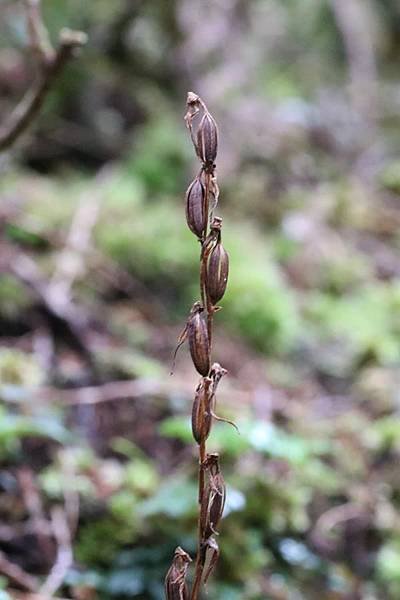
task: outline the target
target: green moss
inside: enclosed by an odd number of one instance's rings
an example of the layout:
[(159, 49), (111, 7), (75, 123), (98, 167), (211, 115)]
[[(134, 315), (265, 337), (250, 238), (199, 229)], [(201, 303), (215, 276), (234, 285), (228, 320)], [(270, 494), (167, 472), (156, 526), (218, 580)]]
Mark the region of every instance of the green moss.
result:
[(369, 357), (374, 358), (379, 364), (386, 364), (400, 361), (400, 320), (399, 316), (400, 300), (400, 287), (397, 282), (371, 284), (347, 296), (337, 298), (324, 294), (316, 293), (309, 296), (306, 316), (314, 326), (314, 332), (318, 344), (325, 340), (339, 341), (348, 349), (349, 357), (352, 357), (353, 363)]
[(36, 386), (43, 381), (44, 374), (35, 360), (34, 356), (14, 349), (0, 349), (0, 384), (18, 386), (28, 386), (26, 387)]
[(261, 351), (278, 353), (289, 349), (294, 342), (299, 332), (299, 322), (294, 295), (286, 284), (272, 257), (268, 244), (257, 230), (246, 225), (234, 224), (227, 222), (224, 235), (224, 244), (230, 255), (230, 272), (228, 290), (222, 302), (221, 318), (227, 325), (250, 342)]
[(5, 274), (0, 274), (0, 317), (7, 319), (15, 319), (20, 315), (31, 305), (32, 301), (26, 289), (16, 278), (11, 275)]

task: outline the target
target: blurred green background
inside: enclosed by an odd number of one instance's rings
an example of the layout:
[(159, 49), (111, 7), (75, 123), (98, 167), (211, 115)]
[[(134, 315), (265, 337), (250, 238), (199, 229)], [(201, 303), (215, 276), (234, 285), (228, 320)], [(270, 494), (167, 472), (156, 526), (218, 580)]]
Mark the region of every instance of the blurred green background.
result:
[[(197, 377), (186, 348), (180, 351), (174, 376), (169, 375), (172, 353), (191, 304), (198, 298), (198, 244), (184, 222), (184, 192), (198, 167), (183, 120), (187, 90), (201, 94), (220, 126), (218, 172), (221, 194), (218, 212), (224, 219), (224, 243), (231, 261), (229, 288), (216, 319), (214, 358), (230, 371), (220, 386), (218, 412), (239, 424), (240, 436), (224, 422), (215, 425), (208, 446), (219, 453), (229, 495), (220, 537), (221, 559), (207, 590), (209, 600), (398, 600), (400, 596), (400, 235), (400, 6), (397, 0), (112, 0), (43, 0), (44, 18), (55, 44), (62, 26), (87, 31), (89, 43), (59, 78), (35, 124), (0, 161), (0, 598), (6, 600), (42, 590), (57, 563), (62, 567), (56, 596), (80, 600), (133, 598), (155, 600), (163, 598), (163, 579), (178, 543), (194, 556), (196, 544), (196, 448), (191, 437), (189, 418)], [(0, 0), (0, 110), (2, 123), (31, 83), (33, 69), (22, 2)]]

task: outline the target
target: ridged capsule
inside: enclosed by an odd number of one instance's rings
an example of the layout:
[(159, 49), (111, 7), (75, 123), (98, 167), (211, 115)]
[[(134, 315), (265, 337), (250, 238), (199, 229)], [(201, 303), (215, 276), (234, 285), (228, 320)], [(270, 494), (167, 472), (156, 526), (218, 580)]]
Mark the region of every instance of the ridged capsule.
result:
[(208, 295), (214, 305), (218, 303), (222, 298), (226, 290), (229, 272), (229, 258), (228, 254), (220, 242), (218, 242), (211, 251), (207, 263), (207, 275), (206, 282)]
[(215, 121), (211, 114), (206, 111), (200, 122), (197, 134), (197, 153), (202, 162), (206, 165), (213, 165), (217, 156), (218, 142), (218, 129)]
[(189, 591), (186, 582), (186, 575), (189, 564), (191, 560), (190, 556), (180, 547), (177, 546), (171, 566), (167, 573), (165, 580), (165, 594), (166, 600), (189, 600)]
[(200, 239), (203, 237), (207, 223), (207, 217), (205, 209), (205, 189), (199, 177), (196, 177), (190, 185), (186, 193), (186, 218), (189, 229)]
[(196, 303), (189, 318), (187, 326), (187, 333), (189, 341), (189, 347), (191, 356), (195, 367), (200, 374), (205, 377), (208, 373), (210, 369), (210, 353), (206, 319), (204, 317), (204, 308), (200, 303)]
[(212, 421), (212, 413), (211, 406), (213, 394), (213, 380), (209, 377), (203, 377), (196, 390), (192, 411), (192, 428), (193, 436), (198, 444), (205, 441), (208, 437), (211, 429)]

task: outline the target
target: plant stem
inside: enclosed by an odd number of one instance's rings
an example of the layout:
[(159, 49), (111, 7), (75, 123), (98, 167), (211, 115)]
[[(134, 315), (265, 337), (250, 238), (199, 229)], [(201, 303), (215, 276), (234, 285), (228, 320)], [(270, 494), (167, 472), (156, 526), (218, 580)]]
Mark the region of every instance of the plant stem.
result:
[(204, 462), (206, 458), (206, 442), (202, 441), (199, 446), (199, 469), (198, 473), (199, 491), (199, 495), (198, 500), (199, 504), (198, 527), (198, 548), (195, 567), (195, 578), (193, 584), (191, 596), (191, 600), (198, 600), (204, 566), (202, 559), (201, 545), (203, 533), (204, 511), (204, 466)]
[[(188, 337), (193, 363), (202, 378), (198, 384), (192, 410), (192, 428), (193, 436), (198, 444), (198, 544), (194, 577), (190, 594), (185, 579), (188, 563), (192, 560), (179, 546), (176, 550), (173, 561), (165, 580), (166, 600), (200, 600), (201, 588), (214, 569), (219, 556), (219, 546), (213, 534), (218, 535), (216, 529), (223, 513), (226, 489), (219, 465), (219, 453), (207, 454), (206, 442), (212, 426), (212, 419), (220, 419), (213, 413), (214, 397), (219, 380), (227, 372), (217, 363), (211, 364), (211, 355), (214, 312), (219, 309), (214, 304), (222, 298), (225, 290), (229, 264), (226, 252), (220, 247), (222, 218), (212, 216), (218, 200), (218, 187), (215, 174), (218, 139), (217, 125), (199, 96), (189, 91), (187, 98), (187, 110), (185, 119), (196, 153), (202, 164), (201, 170), (186, 192), (186, 217), (189, 228), (197, 237), (201, 244), (199, 275), (201, 302), (194, 303), (184, 330), (179, 339), (179, 345)], [(201, 118), (196, 130), (193, 129), (193, 118)], [(210, 212), (210, 195), (213, 205)]]
[[(206, 290), (207, 316), (207, 324), (208, 332), (209, 348), (210, 354), (211, 356), (212, 340), (212, 335), (213, 313), (213, 306), (210, 300)], [(209, 212), (209, 202), (210, 180), (210, 175), (207, 171), (206, 176), (206, 183), (205, 187), (206, 203), (206, 207), (208, 219), (209, 219), (208, 210)], [(205, 259), (205, 270), (206, 268), (206, 263), (208, 256)], [(210, 223), (207, 224), (210, 225)]]
[[(198, 548), (195, 567), (195, 576), (192, 588), (191, 596), (191, 600), (198, 600), (199, 597), (204, 566), (202, 553), (203, 529), (205, 518), (204, 494), (205, 490), (204, 471), (204, 463), (206, 459), (206, 442), (204, 439), (199, 445), (199, 469), (198, 473), (199, 493), (198, 500), (199, 504), (198, 527)], [(206, 278), (206, 273), (208, 254), (207, 249), (204, 244), (204, 241), (207, 237), (210, 225), (209, 220), (209, 204), (210, 182), (210, 174), (205, 171), (205, 210), (207, 217), (206, 228), (202, 245), (200, 265), (200, 285), (202, 301), (207, 314), (207, 327), (209, 347), (209, 351), (211, 355), (213, 312), (213, 307), (207, 293)]]

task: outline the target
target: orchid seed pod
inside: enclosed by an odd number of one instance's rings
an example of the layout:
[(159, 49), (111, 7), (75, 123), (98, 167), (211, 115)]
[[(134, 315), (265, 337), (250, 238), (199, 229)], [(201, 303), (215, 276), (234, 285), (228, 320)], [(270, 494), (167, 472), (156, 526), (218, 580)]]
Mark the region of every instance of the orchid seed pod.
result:
[(166, 600), (189, 600), (189, 591), (186, 582), (186, 575), (189, 564), (191, 560), (190, 556), (180, 547), (178, 546), (175, 551), (171, 567), (168, 571), (165, 580), (165, 594)]
[(212, 388), (213, 380), (209, 377), (204, 377), (200, 382), (196, 390), (192, 411), (192, 428), (193, 436), (198, 444), (202, 443), (208, 438), (211, 428), (212, 423), (211, 404), (213, 393)]
[(206, 282), (208, 295), (214, 306), (220, 301), (224, 295), (227, 285), (229, 270), (229, 258), (228, 254), (220, 242), (218, 242), (211, 251), (208, 259), (207, 268), (207, 277)]
[[(226, 492), (225, 487), (225, 483), (220, 483), (218, 487), (211, 492), (207, 525), (206, 531), (205, 533), (206, 537), (213, 534), (217, 533), (217, 528), (222, 517), (223, 512), (225, 504)], [(219, 476), (223, 482), (222, 475)]]
[(207, 216), (205, 210), (205, 190), (203, 184), (200, 179), (200, 177), (196, 177), (190, 185), (186, 193), (186, 218), (189, 229), (200, 239), (202, 239), (207, 225)]
[(207, 326), (204, 315), (204, 308), (201, 302), (198, 301), (193, 304), (184, 328), (179, 336), (177, 345), (174, 352), (171, 373), (173, 373), (177, 353), (182, 344), (188, 339), (191, 356), (194, 364), (199, 373), (204, 376), (207, 376), (210, 366), (210, 356), (208, 337)]
[(198, 156), (205, 165), (213, 165), (217, 156), (218, 142), (218, 131), (216, 123), (214, 119), (207, 110), (201, 119), (197, 133), (197, 148)]
[(204, 308), (200, 303), (196, 303), (195, 307), (188, 321), (188, 328), (189, 348), (193, 363), (198, 372), (203, 376), (207, 376), (210, 369), (210, 356), (208, 335), (207, 328), (207, 324), (204, 315)]

